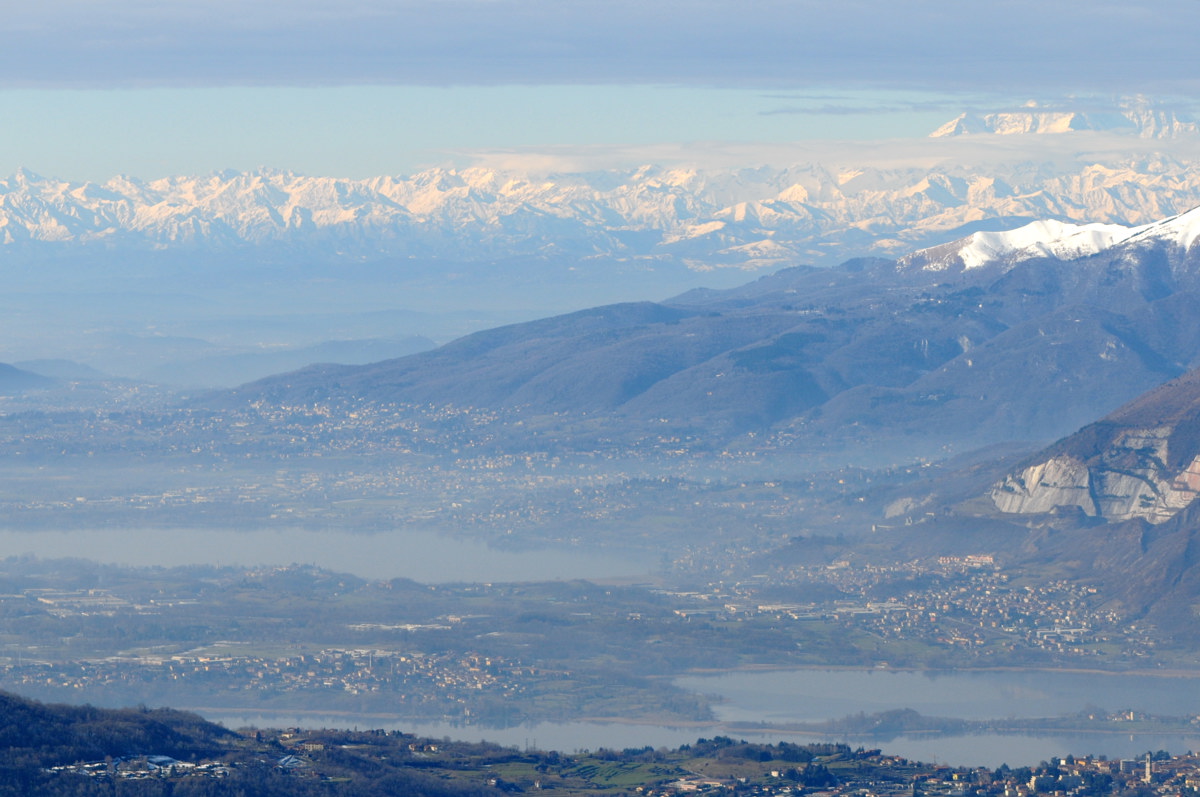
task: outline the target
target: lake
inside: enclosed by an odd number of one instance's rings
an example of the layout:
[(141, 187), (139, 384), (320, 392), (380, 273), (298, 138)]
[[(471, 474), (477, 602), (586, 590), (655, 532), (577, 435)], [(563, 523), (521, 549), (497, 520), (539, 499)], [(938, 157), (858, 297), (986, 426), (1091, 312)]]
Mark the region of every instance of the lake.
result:
[[(1115, 674), (1091, 672), (1024, 670), (925, 672), (878, 670), (807, 670), (759, 671), (682, 677), (674, 682), (683, 688), (721, 697), (716, 712), (720, 722), (784, 724), (835, 719), (850, 715), (909, 708), (928, 716), (974, 719), (1039, 718), (1059, 716), (1084, 711), (1103, 713), (1131, 710), (1167, 716), (1200, 716), (1200, 678), (1166, 674)], [(1158, 748), (1178, 752), (1200, 749), (1200, 725), (1193, 734), (1130, 734), (1108, 733), (1041, 734), (974, 734), (959, 736), (903, 736), (871, 743), (890, 752), (916, 759), (967, 765), (1030, 765), (1054, 756), (1092, 754), (1125, 759)]]
[(506, 582), (572, 579), (625, 578), (646, 575), (655, 568), (642, 557), (558, 549), (516, 552), (493, 549), (481, 541), (440, 535), (432, 532), (399, 529), (392, 532), (357, 533), (300, 529), (280, 529), (245, 531), (219, 529), (105, 528), (63, 531), (26, 531), (0, 530), (0, 557), (30, 554), (42, 558), (77, 557), (104, 563), (143, 566), (174, 566), (207, 564), (247, 566), (309, 564), (370, 579), (410, 578), (424, 583), (475, 582)]
[(968, 719), (1050, 717), (1092, 709), (1114, 711), (1131, 709), (1164, 715), (1200, 715), (1200, 678), (1051, 670), (937, 671), (932, 672), (840, 669), (739, 671), (735, 673), (681, 677), (674, 682), (687, 690), (720, 695), (726, 702), (716, 707), (722, 722), (810, 722), (856, 714), (910, 708), (924, 715)]
[(503, 729), (435, 722), (414, 723), (388, 718), (253, 712), (208, 712), (207, 717), (228, 725), (385, 728), (440, 738), (484, 740), (520, 747), (530, 746), (569, 752), (582, 749), (673, 746), (720, 734), (762, 742), (848, 741), (855, 746), (873, 746), (917, 760), (969, 766), (1032, 765), (1056, 756), (1093, 754), (1125, 759), (1159, 748), (1178, 753), (1200, 749), (1200, 727), (1195, 734), (1070, 733), (1066, 734), (976, 734), (957, 736), (901, 736), (887, 740), (842, 739), (746, 728), (741, 723), (784, 724), (838, 718), (859, 712), (870, 713), (896, 708), (912, 708), (924, 714), (972, 719), (1053, 716), (1091, 708), (1115, 710), (1130, 709), (1171, 715), (1200, 714), (1200, 680), (1168, 676), (1077, 673), (1059, 671), (911, 672), (848, 670), (748, 671), (677, 678), (679, 686), (722, 697), (717, 723), (686, 726), (595, 722), (542, 723)]

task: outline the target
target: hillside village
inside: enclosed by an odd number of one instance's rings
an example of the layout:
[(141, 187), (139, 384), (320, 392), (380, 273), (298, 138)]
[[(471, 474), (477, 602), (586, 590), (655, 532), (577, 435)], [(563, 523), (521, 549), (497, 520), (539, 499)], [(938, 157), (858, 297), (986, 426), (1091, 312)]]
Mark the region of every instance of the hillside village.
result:
[(578, 751), (572, 754), (427, 739), (396, 731), (309, 731), (294, 728), (282, 730), (251, 730), (237, 752), (185, 762), (169, 756), (146, 754), (47, 767), (47, 773), (60, 778), (79, 778), (97, 782), (144, 781), (161, 785), (207, 779), (233, 783), (259, 780), (273, 771), (279, 789), (290, 781), (354, 784), (366, 794), (379, 773), (409, 768), (464, 786), (472, 784), (494, 794), (533, 793), (551, 795), (603, 794), (648, 797), (702, 794), (718, 797), (1020, 797), (1107, 797), (1113, 795), (1180, 797), (1200, 793), (1200, 756), (1149, 751), (1141, 758), (1121, 760), (1068, 756), (1017, 769), (957, 767), (912, 761), (883, 751), (830, 744), (754, 744), (719, 736), (676, 748)]

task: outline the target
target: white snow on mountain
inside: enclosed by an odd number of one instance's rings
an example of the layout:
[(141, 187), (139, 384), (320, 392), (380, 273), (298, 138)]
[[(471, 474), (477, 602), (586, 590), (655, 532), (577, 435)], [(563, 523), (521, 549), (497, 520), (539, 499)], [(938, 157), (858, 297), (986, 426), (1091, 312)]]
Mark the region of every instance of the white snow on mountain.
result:
[(1179, 215), (1137, 228), (1125, 239), (1130, 243), (1161, 241), (1185, 251), (1190, 250), (1200, 238), (1200, 206)]
[(1095, 254), (1129, 237), (1135, 228), (1106, 224), (1073, 225), (1046, 219), (1006, 232), (975, 232), (958, 254), (966, 268), (976, 268), (1000, 258), (1023, 259), (1034, 257), (1051, 257), (1064, 260)]
[(1134, 97), (1121, 101), (1108, 108), (1075, 109), (1041, 107), (1037, 102), (1028, 102), (1024, 108), (988, 113), (963, 113), (934, 130), (929, 137), (940, 138), (955, 136), (987, 134), (999, 135), (1058, 134), (1082, 131), (1100, 131), (1125, 133), (1148, 139), (1172, 139), (1200, 135), (1200, 123), (1186, 114), (1154, 105), (1146, 99)]
[[(282, 247), (304, 252), (473, 261), (513, 257), (557, 257), (676, 262), (698, 268), (733, 267), (752, 270), (801, 263), (832, 264), (856, 255), (893, 257), (979, 231), (962, 260), (968, 266), (984, 258), (1037, 246), (1046, 237), (1042, 253), (1063, 256), (1105, 245), (1119, 230), (1175, 215), (1200, 204), (1200, 162), (1149, 155), (1060, 168), (1033, 161), (998, 167), (879, 168), (801, 164), (788, 167), (709, 170), (652, 167), (537, 176), (488, 168), (436, 168), (405, 176), (383, 176), (360, 180), (307, 176), (268, 170), (171, 177), (147, 182), (120, 176), (101, 184), (68, 182), (21, 171), (0, 183), (0, 251), (85, 247), (226, 251), (231, 248)], [(1035, 219), (1058, 219), (1063, 226), (1018, 235), (987, 232)]]
[(1144, 225), (1130, 226), (1098, 223), (1079, 225), (1052, 220), (1041, 220), (1006, 232), (977, 232), (963, 239), (912, 253), (900, 259), (901, 268), (940, 271), (956, 268), (970, 270), (996, 264), (1010, 265), (1034, 258), (1050, 258), (1068, 260), (1093, 255), (1120, 245), (1135, 247), (1161, 245), (1183, 252), (1190, 250), (1200, 238), (1200, 206), (1184, 213)]

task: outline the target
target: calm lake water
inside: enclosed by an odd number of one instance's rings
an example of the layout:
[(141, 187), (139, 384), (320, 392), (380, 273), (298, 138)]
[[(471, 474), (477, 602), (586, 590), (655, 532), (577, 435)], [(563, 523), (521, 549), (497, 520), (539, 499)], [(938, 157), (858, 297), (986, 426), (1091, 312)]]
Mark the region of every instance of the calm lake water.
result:
[(105, 563), (145, 566), (175, 566), (199, 564), (254, 566), (262, 565), (313, 564), (370, 579), (409, 578), (426, 583), (466, 581), (494, 582), (641, 576), (655, 569), (645, 558), (559, 550), (513, 552), (493, 549), (483, 542), (442, 536), (431, 532), (402, 530), (368, 534), (293, 529), (245, 531), (202, 529), (91, 529), (85, 530), (31, 532), (0, 530), (0, 557), (29, 554), (44, 558), (77, 557)]
[(685, 677), (675, 680), (680, 687), (706, 694), (718, 694), (727, 702), (716, 707), (721, 720), (728, 722), (806, 722), (910, 707), (925, 715), (967, 719), (1051, 717), (1091, 709), (1113, 711), (1130, 709), (1171, 716), (1200, 714), (1200, 678), (1059, 671), (980, 671), (922, 672), (879, 670), (799, 670), (795, 671), (759, 671)]
[(782, 724), (838, 718), (861, 711), (866, 713), (910, 707), (924, 714), (975, 719), (1052, 716), (1092, 708), (1114, 710), (1131, 709), (1171, 715), (1200, 714), (1200, 680), (1169, 677), (1033, 671), (928, 673), (842, 670), (794, 670), (680, 677), (676, 684), (721, 698), (717, 724), (684, 726), (619, 723), (541, 723), (502, 730), (442, 723), (415, 723), (368, 717), (249, 712), (209, 712), (208, 717), (228, 725), (385, 728), (441, 738), (484, 740), (521, 747), (530, 746), (569, 752), (582, 749), (675, 746), (719, 734), (761, 742), (830, 740), (875, 747), (914, 759), (960, 765), (1032, 765), (1055, 756), (1094, 754), (1126, 759), (1159, 748), (1177, 753), (1200, 749), (1200, 727), (1195, 734), (978, 734), (958, 736), (902, 736), (887, 740), (841, 739), (746, 728), (742, 723)]

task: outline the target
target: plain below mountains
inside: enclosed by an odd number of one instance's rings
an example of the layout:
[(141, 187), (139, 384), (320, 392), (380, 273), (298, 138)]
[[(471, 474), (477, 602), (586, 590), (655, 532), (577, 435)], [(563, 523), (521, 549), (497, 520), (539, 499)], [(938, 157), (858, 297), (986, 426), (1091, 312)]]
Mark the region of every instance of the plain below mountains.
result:
[(1200, 363), (1200, 318), (1193, 312), (1200, 298), (1199, 210), (1140, 227), (1042, 222), (1005, 233), (982, 233), (897, 260), (854, 260), (831, 269), (790, 268), (731, 290), (690, 292), (665, 302), (612, 305), (476, 333), (429, 352), (359, 367), (318, 366), (244, 385), (225, 400), (300, 405), (343, 400), (503, 409), (530, 417), (587, 420), (589, 431), (656, 428), (722, 446), (745, 434), (796, 450), (925, 453), (1016, 440), (1036, 441), (1058, 438)]

